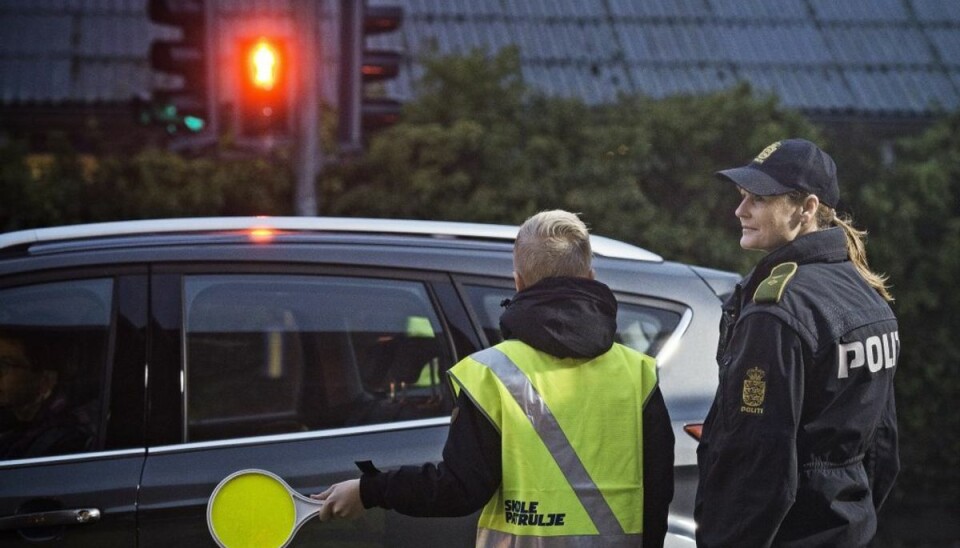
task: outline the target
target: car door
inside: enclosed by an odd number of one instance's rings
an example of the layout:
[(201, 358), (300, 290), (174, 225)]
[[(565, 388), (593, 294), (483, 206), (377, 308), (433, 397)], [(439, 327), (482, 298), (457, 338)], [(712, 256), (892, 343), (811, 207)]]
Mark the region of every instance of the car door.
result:
[[(205, 512), (207, 500), (217, 483), (234, 471), (255, 468), (275, 473), (301, 494), (319, 493), (330, 484), (359, 476), (354, 461), (371, 460), (382, 469), (440, 460), (453, 402), (444, 373), (456, 360), (456, 340), (471, 338), (446, 319), (439, 302), (456, 294), (445, 275), (360, 269), (232, 265), (157, 268), (152, 281), (151, 371), (149, 448), (140, 497), (140, 546), (211, 546)], [(418, 519), (374, 508), (357, 521), (320, 524), (315, 520), (300, 529), (292, 546), (471, 546), (474, 541), (476, 516), (456, 519)]]
[(0, 426), (0, 546), (41, 546), (55, 542), (57, 546), (133, 546), (136, 542), (136, 492), (146, 453), (143, 441), (144, 379), (147, 280), (144, 268), (58, 271), (54, 274), (24, 274), (0, 278)]
[[(616, 341), (629, 347), (657, 358), (661, 374), (663, 366), (670, 367), (683, 334), (690, 324), (693, 314), (687, 306), (655, 297), (615, 292), (618, 303)], [(676, 444), (674, 459), (674, 475), (675, 487), (669, 520), (670, 529), (665, 540), (665, 547), (692, 546), (694, 532), (692, 515), (697, 478), (695, 444), (683, 437)], [(496, 344), (502, 340), (499, 324), (503, 300), (513, 297), (514, 289), (508, 281), (458, 275), (456, 282), (466, 301), (470, 303), (470, 312), (481, 329), (488, 344)], [(668, 405), (673, 394), (668, 387), (661, 386)], [(683, 421), (673, 420), (675, 433), (683, 429)], [(673, 366), (683, 366), (674, 362)]]

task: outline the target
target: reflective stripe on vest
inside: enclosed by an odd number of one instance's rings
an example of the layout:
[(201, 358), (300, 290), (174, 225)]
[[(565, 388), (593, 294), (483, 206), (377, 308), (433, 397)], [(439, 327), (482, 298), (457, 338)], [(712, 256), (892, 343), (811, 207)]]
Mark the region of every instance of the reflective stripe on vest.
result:
[[(494, 346), (472, 355), (473, 360), (488, 367), (500, 380), (531, 422), (535, 430), (558, 465), (601, 536), (623, 536), (625, 532), (598, 487), (592, 479), (550, 410), (528, 378), (508, 356)], [(488, 533), (514, 538), (514, 535), (483, 529)], [(531, 543), (537, 537), (527, 537)], [(501, 546), (495, 541), (493, 544), (483, 544)], [(572, 537), (587, 539), (592, 537)], [(515, 543), (506, 546), (517, 546)]]

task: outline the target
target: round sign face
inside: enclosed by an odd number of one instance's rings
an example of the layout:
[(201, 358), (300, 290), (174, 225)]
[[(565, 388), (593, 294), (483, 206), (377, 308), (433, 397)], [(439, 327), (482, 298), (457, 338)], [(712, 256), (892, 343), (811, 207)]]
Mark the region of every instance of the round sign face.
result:
[(226, 548), (278, 548), (284, 546), (295, 532), (296, 518), (296, 507), (292, 496), (283, 482), (277, 478), (264, 472), (247, 471), (238, 473), (227, 478), (218, 486), (211, 498), (208, 510), (208, 518), (211, 532), (219, 544)]

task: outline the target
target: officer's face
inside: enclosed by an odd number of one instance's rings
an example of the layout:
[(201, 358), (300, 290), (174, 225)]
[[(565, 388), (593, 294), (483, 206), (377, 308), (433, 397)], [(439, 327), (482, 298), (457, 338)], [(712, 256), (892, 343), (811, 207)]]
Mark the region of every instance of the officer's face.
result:
[(741, 224), (742, 230), (740, 244), (743, 249), (754, 250), (771, 251), (795, 239), (801, 231), (801, 207), (793, 204), (784, 196), (761, 196), (752, 194), (740, 189), (742, 199), (735, 212)]

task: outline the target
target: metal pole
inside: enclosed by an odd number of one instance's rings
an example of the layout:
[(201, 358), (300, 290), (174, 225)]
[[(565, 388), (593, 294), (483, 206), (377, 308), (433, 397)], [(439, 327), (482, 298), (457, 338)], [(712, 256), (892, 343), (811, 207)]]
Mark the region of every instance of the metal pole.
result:
[(323, 160), (319, 146), (319, 105), (318, 66), (320, 61), (319, 20), (319, 0), (298, 0), (294, 12), (300, 45), (300, 64), (301, 84), (298, 89), (295, 111), (299, 112), (299, 122), (297, 140), (295, 204), (296, 214), (300, 216), (318, 216), (318, 206), (315, 185), (316, 176), (322, 166)]
[(207, 106), (209, 125), (207, 129), (214, 142), (218, 141), (220, 136), (220, 83), (219, 79), (220, 73), (218, 69), (220, 65), (220, 13), (219, 0), (211, 0), (205, 4), (205, 22), (206, 26), (205, 33), (204, 55), (206, 56), (206, 84)]
[(361, 73), (363, 42), (363, 18), (364, 4), (363, 0), (341, 0), (340, 21), (340, 38), (338, 106), (340, 116), (338, 126), (340, 151), (348, 155), (362, 151), (361, 121), (362, 93), (362, 77)]

